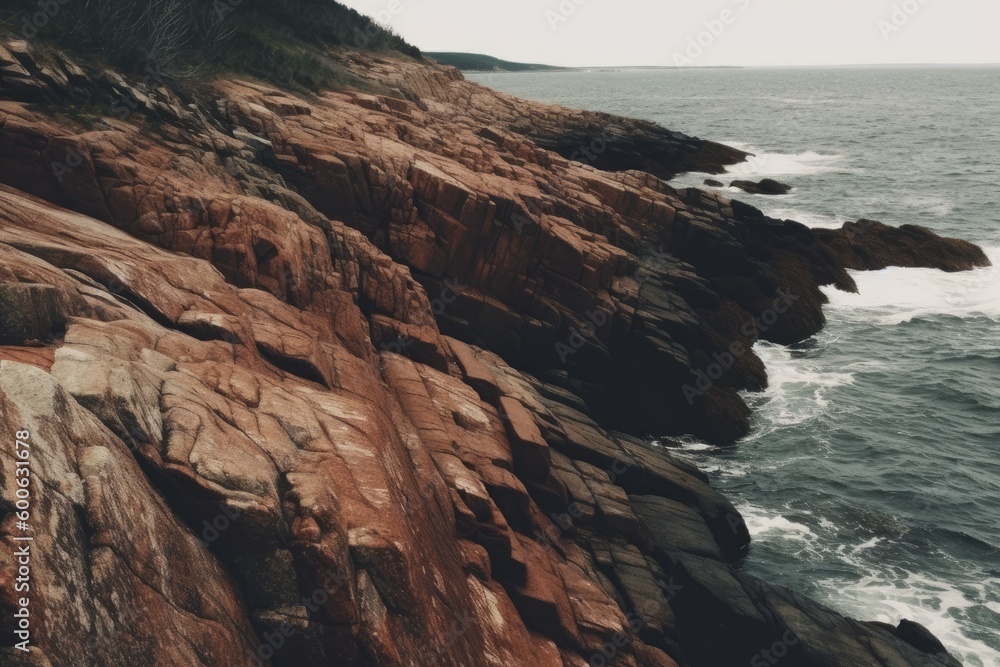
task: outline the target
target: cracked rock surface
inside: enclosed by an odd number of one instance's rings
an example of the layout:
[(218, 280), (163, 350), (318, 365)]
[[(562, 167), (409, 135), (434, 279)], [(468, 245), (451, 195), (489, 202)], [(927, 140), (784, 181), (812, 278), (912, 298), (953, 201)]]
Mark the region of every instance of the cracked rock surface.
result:
[[(644, 123), (516, 100), (464, 81), (456, 70), (411, 60), (332, 52), (372, 86), (369, 92), (324, 92), (308, 99), (250, 81), (217, 81), (191, 105), (167, 87), (147, 91), (121, 75), (8, 41), (0, 49), (0, 665), (93, 666), (376, 665), (739, 666), (792, 635), (786, 665), (956, 665), (920, 627), (860, 623), (737, 571), (751, 539), (738, 512), (697, 469), (644, 437), (690, 434), (727, 444), (747, 433), (748, 410), (737, 392), (766, 386), (764, 367), (750, 349), (757, 339), (791, 344), (822, 327), (823, 284), (855, 289), (847, 270), (895, 263), (961, 270), (987, 261), (977, 247), (915, 229), (898, 230), (865, 222), (819, 233), (700, 190), (673, 190), (660, 179), (687, 170), (718, 172), (745, 154)], [(32, 652), (15, 649), (17, 456), (14, 433), (31, 432)], [(68, 95), (101, 101), (131, 88), (144, 106), (125, 119), (74, 120), (61, 113)], [(589, 165), (572, 158), (597, 136), (607, 148)], [(695, 383), (727, 354), (733, 362), (707, 385)]]

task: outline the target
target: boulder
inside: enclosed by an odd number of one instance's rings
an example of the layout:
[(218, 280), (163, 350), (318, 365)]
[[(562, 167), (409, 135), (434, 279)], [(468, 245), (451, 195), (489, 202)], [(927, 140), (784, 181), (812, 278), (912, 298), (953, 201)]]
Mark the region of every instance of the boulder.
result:
[(791, 191), (792, 186), (781, 183), (775, 180), (766, 178), (758, 182), (743, 180), (737, 180), (730, 183), (730, 187), (738, 188), (750, 194), (767, 195), (784, 195)]
[(991, 262), (980, 247), (960, 239), (942, 238), (927, 228), (915, 225), (905, 225), (895, 228), (876, 221), (862, 219), (856, 222), (846, 222), (841, 229), (815, 229), (816, 236), (846, 267), (857, 270), (880, 270), (890, 266), (934, 268), (949, 272), (956, 272), (991, 266)]

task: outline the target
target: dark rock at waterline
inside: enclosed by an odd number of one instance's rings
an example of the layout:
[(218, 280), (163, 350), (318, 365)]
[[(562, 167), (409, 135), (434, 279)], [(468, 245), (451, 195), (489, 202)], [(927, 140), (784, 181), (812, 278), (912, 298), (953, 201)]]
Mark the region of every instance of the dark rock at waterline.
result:
[(715, 179), (705, 179), (704, 184), (711, 187), (724, 187), (724, 183)]
[(925, 626), (907, 619), (903, 619), (895, 630), (896, 636), (902, 639), (922, 652), (930, 654), (947, 654), (947, 650), (940, 640), (931, 633)]
[(955, 272), (990, 266), (991, 262), (980, 247), (964, 240), (942, 237), (927, 228), (915, 225), (892, 227), (877, 221), (863, 219), (856, 222), (846, 222), (841, 229), (814, 229), (817, 237), (837, 258), (846, 268), (858, 270), (880, 270), (890, 266), (917, 268), (934, 268), (949, 272)]
[(784, 195), (791, 191), (792, 187), (772, 179), (764, 179), (758, 182), (743, 180), (736, 180), (731, 183), (731, 187), (736, 187), (750, 194), (769, 195)]
[(721, 561), (727, 560), (720, 548), (717, 540), (707, 526), (703, 517), (691, 507), (666, 498), (655, 496), (630, 496), (629, 500), (638, 518), (649, 527), (654, 542), (657, 546), (666, 550), (680, 551)]
[(640, 170), (668, 181), (683, 172), (723, 173), (725, 166), (736, 164), (746, 159), (748, 154), (735, 148), (666, 130), (652, 123), (640, 120), (603, 118), (601, 133), (595, 134), (592, 114), (573, 112), (561, 116), (555, 124), (549, 116), (538, 117), (532, 124), (513, 124), (511, 131), (524, 134), (537, 145), (557, 153), (567, 159), (589, 165), (602, 170), (614, 172)]
[(740, 573), (717, 548), (697, 509), (663, 497), (629, 496), (630, 503), (642, 527), (652, 536), (654, 557), (669, 584), (671, 608), (675, 616), (673, 629), (684, 651), (682, 663), (700, 667), (785, 664), (800, 667), (850, 667), (886, 665), (905, 667), (956, 667), (960, 665), (923, 626), (904, 621), (899, 628), (884, 624), (859, 622), (845, 617), (808, 598)]
[[(955, 665), (922, 631), (850, 621), (803, 597), (743, 576), (728, 564), (746, 553), (751, 535), (735, 507), (708, 485), (704, 474), (633, 434), (693, 434), (728, 443), (747, 431), (749, 411), (738, 390), (764, 388), (768, 379), (753, 342), (795, 343), (817, 332), (823, 323), (821, 284), (856, 289), (841, 257), (811, 229), (702, 190), (674, 190), (661, 180), (679, 171), (718, 172), (746, 154), (647, 125), (515, 100), (465, 82), (456, 71), (384, 55), (332, 54), (383, 94), (329, 93), (312, 100), (246, 82), (219, 80), (209, 100), (190, 105), (166, 88), (144, 92), (118, 74), (34, 65), (27, 41), (0, 47), (0, 63), (20, 62), (32, 78), (0, 68), (0, 316), (11, 345), (0, 344), (0, 432), (45, 422), (39, 488), (72, 489), (37, 505), (37, 526), (59, 526), (33, 566), (32, 606), (65, 611), (34, 644), (46, 664), (133, 665), (137, 645), (148, 662), (226, 667), (275, 646), (262, 643), (291, 629), (277, 661), (309, 667), (437, 662), (450, 665), (521, 664), (556, 667), (602, 661), (632, 667), (796, 665)], [(24, 103), (66, 98), (71, 85), (90, 98), (131, 89), (149, 101), (131, 117), (97, 133), (59, 116), (65, 107)], [(325, 606), (310, 615), (295, 602), (319, 586), (330, 592)], [(119, 560), (149, 577), (102, 577)], [(0, 465), (14, 462), (13, 438), (0, 439)], [(60, 178), (50, 168), (70, 155), (77, 166)], [(153, 133), (143, 120), (151, 109), (160, 119)], [(16, 649), (0, 646), (2, 665)], [(0, 505), (14, 504), (7, 484)]]
[(764, 664), (774, 664), (762, 654), (767, 650), (772, 656), (787, 653), (787, 664), (821, 667), (850, 667), (886, 665), (897, 665), (911, 667), (962, 667), (960, 662), (944, 650), (928, 652), (879, 624), (859, 622), (842, 616), (829, 608), (783, 587), (775, 586), (745, 575), (737, 574), (737, 578), (757, 606), (775, 627), (775, 643), (761, 643), (759, 636), (754, 638), (760, 653), (751, 654), (746, 660), (740, 659), (738, 663), (756, 665), (753, 661), (758, 656), (764, 658)]

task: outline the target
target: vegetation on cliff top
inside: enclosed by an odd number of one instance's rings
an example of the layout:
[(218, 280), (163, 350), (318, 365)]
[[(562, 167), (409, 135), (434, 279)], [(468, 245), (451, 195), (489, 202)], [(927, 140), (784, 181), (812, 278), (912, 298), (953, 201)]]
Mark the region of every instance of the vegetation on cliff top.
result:
[(0, 20), (4, 29), (28, 40), (38, 37), (56, 42), (60, 46), (103, 58), (126, 71), (137, 71), (152, 66), (177, 78), (224, 69), (253, 75), (282, 85), (316, 90), (348, 84), (351, 78), (343, 66), (323, 54), (325, 47), (340, 47), (359, 50), (397, 52), (420, 58), (420, 51), (403, 40), (394, 30), (332, 0), (12, 0), (0, 8)]

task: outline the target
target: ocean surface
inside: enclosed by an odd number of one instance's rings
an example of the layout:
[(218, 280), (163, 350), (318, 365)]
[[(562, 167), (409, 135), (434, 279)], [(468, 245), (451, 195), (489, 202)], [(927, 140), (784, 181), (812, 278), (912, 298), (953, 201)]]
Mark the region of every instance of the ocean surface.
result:
[[(755, 543), (743, 569), (766, 580), (795, 588), (850, 616), (893, 623), (907, 617), (928, 626), (969, 667), (1000, 667), (1000, 268), (951, 275), (923, 269), (891, 269), (856, 274), (860, 295), (829, 290), (828, 327), (814, 338), (791, 348), (765, 344), (756, 346), (769, 371), (770, 389), (746, 397), (755, 410), (753, 433), (735, 449), (721, 450), (694, 441), (683, 443), (686, 454), (712, 473), (713, 484), (734, 501), (747, 519)], [(979, 243), (1000, 266), (1000, 67), (628, 70), (468, 75), (473, 80), (517, 96), (656, 121), (671, 129), (737, 146), (757, 155), (719, 179), (776, 177), (796, 188), (786, 197), (753, 196), (722, 187), (723, 193), (753, 204), (772, 216), (797, 220), (811, 226), (835, 226), (864, 217), (895, 225), (914, 223)], [(705, 174), (686, 174), (675, 181), (678, 186), (701, 185)]]

